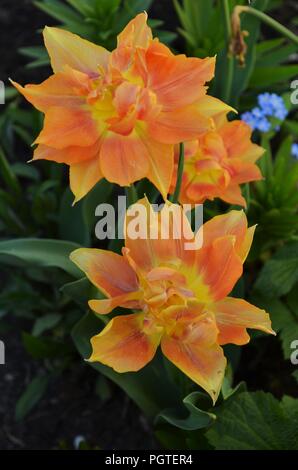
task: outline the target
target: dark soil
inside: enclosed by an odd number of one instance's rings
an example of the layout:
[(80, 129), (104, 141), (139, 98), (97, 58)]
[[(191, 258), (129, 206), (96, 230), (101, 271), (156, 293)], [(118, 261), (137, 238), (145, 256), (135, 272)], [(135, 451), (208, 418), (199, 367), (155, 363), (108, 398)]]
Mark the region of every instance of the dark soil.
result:
[(9, 332), (0, 335), (5, 344), (6, 352), (6, 364), (0, 366), (0, 449), (26, 449), (41, 450), (67, 447), (72, 450), (76, 436), (83, 436), (89, 446), (104, 449), (152, 449), (156, 448), (149, 425), (132, 402), (116, 387), (110, 384), (111, 396), (104, 404), (95, 392), (95, 381), (98, 375), (78, 357), (71, 367), (66, 370), (60, 377), (52, 382), (44, 398), (40, 401), (26, 418), (20, 422), (15, 422), (15, 405), (27, 385), (38, 375), (46, 372), (43, 364), (30, 358), (22, 346), (19, 321), (16, 329), (14, 320), (5, 319), (5, 325), (10, 327)]
[(40, 46), (42, 42), (40, 31), (45, 24), (54, 25), (53, 20), (48, 16), (44, 14), (36, 8), (31, 0), (1, 0), (0, 5), (0, 55), (1, 59), (0, 64), (0, 79), (8, 84), (8, 78), (13, 78), (21, 83), (27, 83), (32, 81), (37, 83), (47, 77), (47, 70), (39, 68), (32, 70), (25, 67), (29, 59), (19, 54), (18, 49), (27, 46)]

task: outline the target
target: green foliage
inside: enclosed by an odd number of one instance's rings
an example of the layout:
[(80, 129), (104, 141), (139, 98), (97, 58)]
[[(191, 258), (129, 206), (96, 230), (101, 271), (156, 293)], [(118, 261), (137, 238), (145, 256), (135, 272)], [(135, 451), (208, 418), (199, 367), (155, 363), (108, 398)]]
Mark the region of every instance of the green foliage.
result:
[(259, 275), (255, 284), (255, 289), (257, 290), (269, 298), (273, 298), (280, 297), (288, 293), (298, 281), (298, 242), (287, 244), (279, 250), (266, 262)]
[(48, 376), (37, 376), (31, 381), (22, 394), (18, 401), (16, 405), (15, 414), (15, 420), (20, 421), (25, 418), (28, 414), (40, 400), (44, 395), (47, 389), (49, 382)]
[(220, 21), (222, 13), (220, 6), (214, 1), (210, 1), (198, 0), (195, 2), (191, 0), (183, 0), (182, 3), (178, 0), (173, 0), (176, 11), (182, 27), (178, 27), (178, 32), (182, 35), (186, 42), (187, 50), (188, 54), (195, 56), (202, 57), (215, 54), (223, 48), (224, 48), (224, 32), (223, 23)]
[(48, 314), (44, 315), (41, 317), (36, 319), (36, 320), (33, 327), (32, 334), (34, 336), (39, 336), (45, 332), (52, 329), (53, 328), (61, 321), (61, 315), (53, 313)]
[(25, 239), (15, 239), (17, 240), (4, 241), (0, 242), (0, 255), (2, 262), (18, 266), (27, 265), (42, 267), (57, 267), (62, 269), (73, 277), (80, 277), (80, 270), (69, 260), (69, 254), (80, 246), (77, 244), (60, 240)]
[(298, 450), (297, 436), (298, 416), (298, 400), (285, 396), (280, 403), (270, 394), (262, 392), (251, 393), (245, 392), (222, 404), (215, 412), (217, 419), (214, 425), (207, 433), (207, 437), (211, 445), (217, 450)]
[(290, 359), (291, 354), (292, 352), (291, 345), (293, 341), (297, 340), (298, 336), (298, 301), (297, 290), (298, 284), (296, 283), (288, 294), (281, 299), (278, 297), (279, 291), (274, 292), (267, 296), (265, 292), (260, 291), (260, 284), (258, 284), (259, 279), (258, 277), (256, 285), (252, 294), (252, 301), (262, 308), (269, 312), (272, 321), (273, 329), (278, 333), (278, 337), (281, 342), (283, 354), (285, 359)]
[[(185, 41), (188, 54), (199, 57), (217, 55), (216, 75), (211, 85), (212, 93), (221, 98), (225, 98), (230, 104), (239, 108), (239, 102), (248, 99), (250, 94), (263, 89), (280, 92), (288, 90), (288, 82), (298, 74), (298, 65), (289, 63), (289, 56), (297, 52), (297, 45), (290, 43), (283, 38), (260, 41), (260, 19), (246, 13), (241, 13), (241, 31), (248, 31), (249, 35), (244, 39), (247, 46), (244, 66), (240, 66), (237, 61), (229, 58), (228, 52), (230, 39), (227, 35), (227, 27), (230, 31), (230, 24), (225, 28), (225, 17), (223, 9), (223, 2), (217, 1), (172, 0), (174, 4), (181, 26), (178, 31)], [(272, 2), (267, 0), (255, 0), (253, 8), (262, 11), (268, 11), (272, 9)], [(240, 1), (228, 0), (230, 17), (236, 5), (247, 5), (246, 1)], [(227, 96), (227, 83), (230, 79), (230, 82)], [(243, 96), (244, 91), (248, 96)]]
[(23, 333), (23, 343), (26, 350), (33, 358), (38, 359), (46, 359), (65, 358), (74, 351), (70, 344), (48, 338), (42, 338), (31, 335), (27, 333)]
[[(153, 0), (86, 0), (82, 1), (76, 0), (41, 0), (34, 2), (36, 7), (55, 19), (62, 28), (79, 35), (110, 50), (116, 48), (116, 37), (133, 17), (137, 14), (149, 9)], [(30, 68), (48, 64), (49, 62), (46, 52), (43, 47), (21, 47), (18, 52), (34, 60), (29, 65)], [(159, 29), (164, 23), (159, 20), (150, 20), (149, 25), (154, 29), (154, 34), (160, 38), (163, 42), (170, 43), (175, 39), (176, 34), (172, 32)]]
[[(200, 392), (193, 392), (184, 398), (182, 403), (184, 407), (180, 406), (180, 409), (165, 409), (158, 415), (156, 421), (169, 423), (171, 425), (180, 429), (188, 431), (192, 431), (208, 427), (212, 424), (216, 417), (214, 414), (198, 408), (204, 406), (208, 401), (208, 409), (211, 406), (209, 398), (207, 398), (205, 394)], [(185, 416), (186, 410), (188, 414)]]
[(267, 149), (265, 154), (260, 158), (260, 165), (264, 179), (251, 185), (252, 189), (248, 217), (252, 224), (258, 224), (253, 251), (255, 257), (259, 256), (261, 252), (273, 247), (279, 242), (295, 239), (298, 229), (298, 194), (297, 190), (298, 178), (298, 162), (294, 160), (291, 154), (292, 136), (287, 136), (281, 143), (277, 152), (274, 158), (272, 156), (272, 147), (268, 138), (264, 138), (262, 144)]

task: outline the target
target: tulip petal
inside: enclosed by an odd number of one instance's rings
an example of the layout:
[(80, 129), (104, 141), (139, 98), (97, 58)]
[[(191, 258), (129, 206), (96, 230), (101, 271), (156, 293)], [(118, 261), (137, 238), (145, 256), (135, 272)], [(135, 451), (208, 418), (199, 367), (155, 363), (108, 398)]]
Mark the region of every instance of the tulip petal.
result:
[(251, 245), (255, 227), (247, 228), (247, 218), (245, 212), (241, 210), (239, 211), (233, 210), (225, 214), (216, 216), (202, 226), (198, 235), (203, 237), (203, 246), (205, 247), (209, 246), (217, 239), (228, 235), (235, 236), (235, 250), (242, 260), (244, 262), (249, 251)]
[(217, 117), (219, 113), (220, 114), (232, 112), (237, 112), (236, 110), (227, 104), (220, 100), (212, 96), (206, 95), (200, 99), (197, 103), (198, 108), (202, 115), (209, 117), (213, 119)]
[(171, 335), (164, 336), (161, 342), (161, 346), (163, 354), (189, 377), (206, 391), (211, 397), (214, 404), (218, 397), (223, 379), (226, 365), (226, 360), (224, 356), (222, 348), (216, 343), (218, 331), (213, 319), (205, 315), (201, 315), (195, 322), (191, 324), (191, 328), (187, 328), (175, 334), (175, 330)]
[(271, 327), (271, 322), (269, 316), (265, 311), (254, 306), (242, 299), (228, 297), (216, 303), (211, 307), (216, 319), (216, 321), (219, 331), (218, 343), (223, 345), (229, 343), (240, 345), (248, 343), (250, 339), (245, 328), (250, 328), (260, 330), (270, 334), (275, 334)]
[(70, 188), (75, 197), (75, 203), (82, 199), (103, 177), (100, 170), (99, 161), (98, 157), (86, 161), (80, 162), (82, 163), (71, 164), (69, 172)]
[(135, 273), (125, 258), (113, 252), (99, 249), (93, 249), (81, 248), (71, 253), (71, 259), (86, 275), (90, 281), (104, 293), (107, 297), (114, 297), (137, 291), (138, 287), (137, 279)]
[(92, 159), (99, 156), (100, 143), (98, 140), (94, 145), (87, 147), (75, 147), (73, 146), (60, 150), (45, 146), (46, 145), (40, 145), (35, 149), (34, 154), (33, 160), (45, 159), (59, 163), (63, 163), (71, 165), (74, 164), (79, 164)]
[(110, 53), (102, 47), (94, 44), (82, 38), (77, 35), (61, 29), (52, 27), (45, 27), (44, 32), (44, 37), (45, 45), (50, 56), (52, 68), (55, 73), (60, 71), (67, 65), (74, 69), (85, 73), (91, 76), (98, 76), (100, 67), (106, 68), (107, 66)]
[(144, 126), (139, 123), (137, 124), (136, 131), (146, 150), (149, 166), (147, 177), (161, 193), (161, 194), (165, 201), (170, 188), (174, 167), (174, 149), (173, 145), (169, 145), (158, 142), (151, 138), (146, 131)]
[(219, 197), (226, 202), (230, 204), (233, 204), (241, 206), (245, 208), (246, 208), (246, 201), (244, 197), (242, 195), (240, 187), (238, 184), (230, 184), (220, 195)]
[[(175, 56), (166, 46), (156, 41), (153, 41), (146, 53), (146, 62), (148, 74), (148, 85), (156, 94), (158, 98), (158, 102), (162, 104), (166, 110), (177, 109), (193, 103), (206, 94), (205, 83), (213, 78), (215, 65), (215, 58), (207, 58), (203, 59), (195, 58), (188, 58), (184, 55)], [(187, 93), (184, 92), (187, 88)]]
[(148, 14), (145, 12), (139, 14), (127, 24), (123, 31), (119, 34), (117, 39), (118, 47), (141, 47), (146, 49), (152, 39), (152, 34), (151, 30), (147, 24)]
[(113, 133), (109, 133), (103, 140), (100, 155), (100, 164), (102, 173), (108, 181), (117, 183), (119, 185), (124, 186), (128, 186), (146, 176), (148, 172), (149, 166), (146, 149), (136, 134), (134, 133), (128, 136)]
[[(200, 281), (209, 288), (210, 297), (216, 300), (224, 299), (232, 290), (234, 286), (242, 274), (243, 270), (242, 262), (235, 249), (235, 236), (226, 236), (224, 237), (215, 239), (211, 245), (203, 248), (197, 252), (196, 267), (199, 276), (197, 281), (198, 285), (198, 289), (200, 289)], [(193, 286), (194, 290), (196, 287), (196, 280)], [(199, 293), (196, 298), (200, 298)]]
[[(194, 251), (185, 249), (185, 243), (190, 243), (194, 241), (194, 236), (188, 220), (181, 207), (181, 206), (167, 202), (161, 211), (155, 212), (146, 198), (144, 198), (135, 205), (131, 206), (126, 216), (125, 227), (125, 246), (129, 251), (129, 255), (134, 261), (139, 269), (147, 273), (154, 268), (166, 263), (171, 265), (175, 270), (179, 270), (183, 261), (190, 265), (194, 256)], [(138, 213), (146, 215), (144, 223), (144, 238), (132, 238), (130, 232), (130, 224), (134, 219)]]
[(116, 371), (121, 373), (123, 372), (138, 371), (153, 359), (161, 337), (161, 330), (157, 329), (149, 334), (146, 333), (144, 314), (133, 314), (131, 315), (119, 316), (112, 319), (99, 335), (95, 336), (91, 339), (92, 349), (92, 354), (88, 361), (93, 362), (100, 362), (112, 368)]
[(35, 143), (41, 144), (58, 149), (62, 149), (71, 146), (78, 146), (87, 147), (93, 145), (98, 140), (99, 136), (96, 125), (92, 118), (91, 114), (86, 111), (78, 109), (72, 109), (60, 107), (52, 107), (47, 112), (45, 116), (44, 128), (36, 139)]
[(118, 307), (134, 309), (141, 309), (139, 301), (142, 297), (142, 291), (137, 291), (135, 292), (130, 292), (126, 294), (106, 299), (98, 300), (89, 300), (89, 306), (92, 310), (101, 315), (110, 313), (114, 309)]
[(24, 97), (40, 111), (44, 113), (51, 107), (66, 107), (70, 108), (81, 107), (84, 103), (84, 94), (87, 95), (88, 91), (89, 77), (84, 73), (74, 70), (69, 67), (65, 67), (61, 72), (51, 76), (39, 85), (27, 85), (23, 87), (17, 83), (12, 81), (11, 82)]
[(258, 181), (263, 179), (261, 172), (258, 166), (252, 163), (243, 161), (239, 157), (238, 159), (230, 159), (227, 165), (228, 170), (232, 178), (233, 184), (240, 184), (249, 182), (254, 181)]
[(244, 160), (254, 163), (264, 152), (263, 148), (251, 142), (252, 130), (249, 125), (244, 122), (245, 121), (237, 120), (236, 121), (228, 122), (219, 130), (221, 136), (222, 136), (229, 158), (241, 158), (242, 162)]
[(212, 126), (212, 120), (200, 112), (199, 105), (189, 105), (180, 109), (176, 109), (166, 112), (162, 111), (149, 122), (148, 130), (150, 134), (155, 140), (168, 144), (177, 144), (184, 141), (193, 140), (200, 134), (210, 130)]

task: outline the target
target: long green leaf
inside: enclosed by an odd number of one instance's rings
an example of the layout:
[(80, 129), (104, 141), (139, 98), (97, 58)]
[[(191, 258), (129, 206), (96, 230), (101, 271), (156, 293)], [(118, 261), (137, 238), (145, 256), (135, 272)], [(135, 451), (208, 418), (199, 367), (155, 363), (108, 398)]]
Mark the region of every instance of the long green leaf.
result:
[(26, 264), (35, 266), (46, 267), (53, 267), (60, 268), (75, 278), (81, 278), (81, 271), (70, 261), (69, 256), (71, 252), (80, 247), (80, 245), (73, 243), (59, 240), (41, 239), (17, 239), (15, 240), (4, 241), (0, 242), (0, 259), (8, 264), (15, 261), (19, 261), (22, 265)]

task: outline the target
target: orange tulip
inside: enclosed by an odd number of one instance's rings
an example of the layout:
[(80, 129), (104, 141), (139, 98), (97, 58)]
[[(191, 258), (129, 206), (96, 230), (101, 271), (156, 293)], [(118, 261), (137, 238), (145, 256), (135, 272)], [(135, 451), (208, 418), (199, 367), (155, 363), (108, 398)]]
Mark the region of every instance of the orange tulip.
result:
[[(229, 203), (246, 207), (246, 202), (241, 193), (240, 184), (262, 179), (261, 172), (255, 163), (265, 150), (251, 141), (252, 130), (247, 124), (239, 120), (228, 122), (226, 116), (222, 114), (214, 119), (216, 128), (199, 136), (198, 140), (185, 144), (185, 162), (180, 203), (202, 203), (208, 199), (220, 198)], [(172, 182), (172, 191), (175, 184), (176, 178), (175, 172)]]
[(68, 164), (70, 168), (70, 185), (77, 202), (103, 177), (112, 182), (124, 186), (146, 177), (156, 186), (166, 199), (174, 169), (174, 144), (193, 139), (213, 126), (212, 116), (230, 108), (222, 102), (206, 95), (205, 83), (213, 78), (216, 58), (188, 58), (184, 55), (175, 56), (167, 47), (152, 37), (151, 31), (147, 24), (147, 14), (142, 13), (129, 23), (119, 36), (117, 48), (111, 53), (103, 48), (61, 29), (46, 27), (44, 31), (45, 44), (51, 59), (54, 74), (40, 85), (28, 85), (23, 87), (13, 82), (16, 88), (38, 109), (45, 114), (44, 128), (35, 141), (38, 146), (34, 153), (34, 159), (46, 159)]
[[(159, 345), (164, 355), (195, 382), (207, 391), (215, 403), (220, 390), (226, 365), (226, 361), (221, 345), (231, 343), (242, 345), (250, 342), (246, 328), (258, 329), (268, 333), (273, 333), (268, 313), (243, 300), (228, 296), (242, 273), (242, 266), (251, 246), (255, 227), (247, 228), (247, 220), (243, 211), (234, 211), (214, 218), (203, 225), (203, 244), (201, 249), (187, 250), (185, 242), (196, 241), (201, 235), (200, 231), (195, 237), (180, 206), (169, 203), (159, 212), (154, 212), (147, 200), (143, 198), (136, 207), (142, 207), (147, 214), (146, 236), (153, 230), (159, 236), (145, 239), (132, 237), (129, 233), (129, 227), (133, 220), (132, 216), (126, 215), (126, 240), (122, 255), (99, 249), (78, 249), (71, 254), (71, 259), (85, 273), (92, 283), (106, 295), (106, 299), (89, 301), (90, 308), (98, 314), (107, 314), (117, 307), (133, 309), (136, 313), (114, 317), (102, 331), (91, 339), (93, 351), (89, 361), (104, 363), (119, 372), (138, 371), (152, 359)], [(165, 220), (169, 220), (169, 240), (162, 237)], [(164, 217), (166, 210), (174, 216)]]

